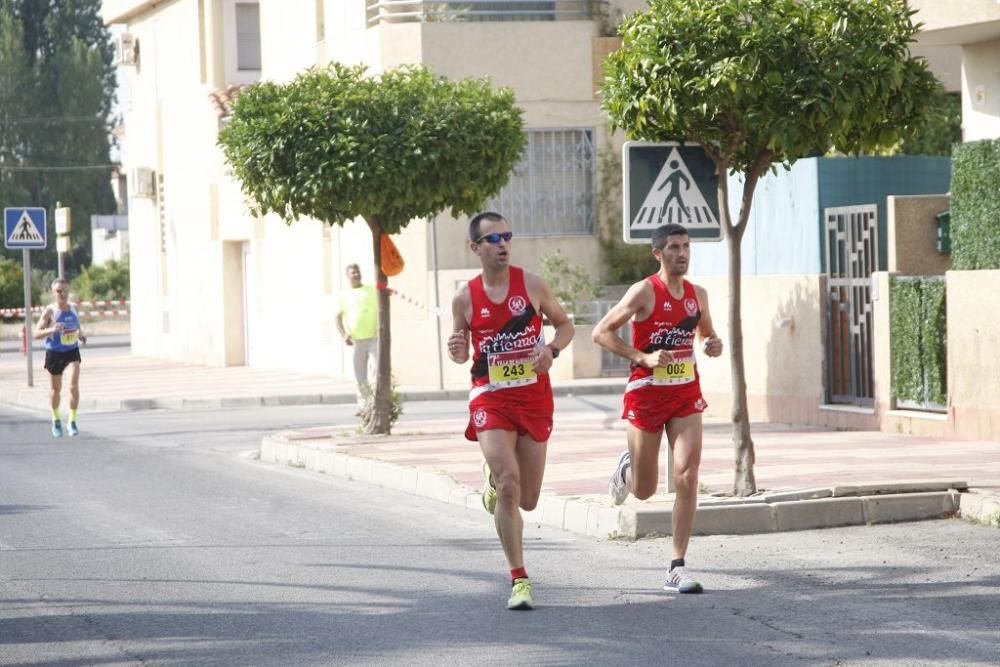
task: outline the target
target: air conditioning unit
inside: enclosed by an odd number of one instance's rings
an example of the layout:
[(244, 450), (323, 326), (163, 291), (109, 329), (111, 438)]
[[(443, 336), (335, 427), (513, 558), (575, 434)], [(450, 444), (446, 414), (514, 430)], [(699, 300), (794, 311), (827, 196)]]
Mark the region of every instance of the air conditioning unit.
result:
[(117, 52), (118, 65), (129, 66), (136, 66), (139, 61), (139, 43), (137, 38), (131, 33), (123, 33), (118, 37)]
[(144, 168), (140, 167), (132, 170), (130, 178), (132, 196), (139, 198), (155, 198), (155, 184), (154, 173), (151, 168)]

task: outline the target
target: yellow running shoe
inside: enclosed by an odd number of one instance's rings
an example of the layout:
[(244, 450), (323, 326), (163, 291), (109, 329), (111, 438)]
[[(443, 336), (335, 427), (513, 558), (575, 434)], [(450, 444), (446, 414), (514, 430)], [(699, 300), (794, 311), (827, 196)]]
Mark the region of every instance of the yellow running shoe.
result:
[(508, 609), (513, 610), (533, 610), (532, 585), (530, 579), (526, 578), (515, 579), (512, 589), (511, 595), (507, 604)]
[(482, 504), (488, 513), (493, 514), (497, 503), (497, 493), (490, 469), (485, 459), (482, 465), (482, 470), (485, 481), (482, 493)]

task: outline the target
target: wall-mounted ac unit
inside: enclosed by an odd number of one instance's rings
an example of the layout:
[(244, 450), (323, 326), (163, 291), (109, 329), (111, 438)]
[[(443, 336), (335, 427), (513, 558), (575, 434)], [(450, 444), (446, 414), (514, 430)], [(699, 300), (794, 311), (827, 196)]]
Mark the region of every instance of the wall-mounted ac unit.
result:
[(139, 198), (151, 198), (155, 197), (155, 182), (153, 169), (149, 168), (140, 167), (132, 169), (130, 181), (132, 196)]
[(118, 37), (117, 52), (117, 56), (118, 64), (125, 66), (136, 66), (139, 61), (139, 43), (137, 38), (131, 33), (123, 33)]

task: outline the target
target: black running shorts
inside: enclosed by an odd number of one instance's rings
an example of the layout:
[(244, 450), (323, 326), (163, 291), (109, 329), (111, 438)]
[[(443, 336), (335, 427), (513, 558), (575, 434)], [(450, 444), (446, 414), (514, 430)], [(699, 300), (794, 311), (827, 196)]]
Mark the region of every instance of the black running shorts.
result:
[(81, 362), (81, 358), (78, 347), (67, 351), (55, 351), (47, 350), (46, 353), (44, 367), (51, 375), (58, 376), (62, 374), (66, 366), (74, 362)]

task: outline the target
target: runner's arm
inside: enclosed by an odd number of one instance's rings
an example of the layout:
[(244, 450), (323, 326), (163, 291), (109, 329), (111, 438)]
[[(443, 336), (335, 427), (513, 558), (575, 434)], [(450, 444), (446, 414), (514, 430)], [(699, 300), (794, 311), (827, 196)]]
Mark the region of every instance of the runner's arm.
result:
[(646, 280), (632, 285), (619, 302), (613, 306), (594, 328), (592, 337), (593, 341), (605, 349), (636, 364), (651, 368), (663, 365), (670, 360), (669, 353), (663, 349), (647, 354), (633, 347), (621, 338), (617, 331), (631, 318), (647, 309), (653, 297), (652, 290)]
[(56, 332), (58, 328), (54, 323), (51, 327), (51, 309), (47, 306), (40, 317), (38, 322), (35, 327), (33, 334), (33, 339), (38, 339), (47, 337)]
[(525, 280), (529, 295), (533, 293), (538, 295), (539, 313), (544, 316), (555, 329), (555, 333), (551, 342), (539, 349), (533, 363), (536, 372), (542, 373), (547, 372), (551, 368), (553, 361), (553, 348), (560, 350), (565, 349), (573, 339), (575, 332), (575, 326), (556, 297), (551, 288), (546, 281), (536, 274), (525, 272)]
[(452, 301), (453, 331), (448, 339), (447, 344), (449, 358), (455, 363), (462, 364), (469, 360), (470, 355), (469, 351), (471, 304), (471, 296), (466, 282), (456, 293)]
[(721, 355), (723, 350), (723, 345), (721, 340), (716, 333), (713, 326), (709, 308), (707, 290), (695, 284), (694, 288), (698, 299), (701, 312), (701, 317), (698, 324), (697, 331), (704, 345), (703, 349), (706, 355), (710, 357), (717, 357)]

